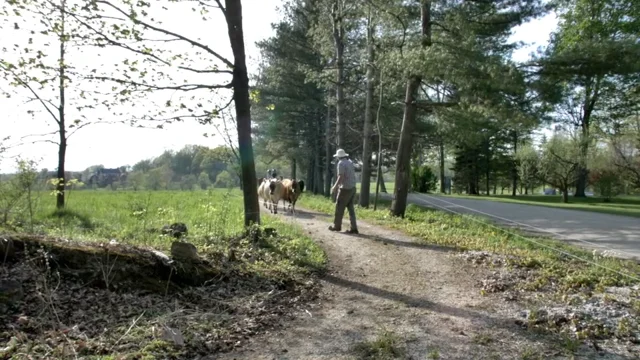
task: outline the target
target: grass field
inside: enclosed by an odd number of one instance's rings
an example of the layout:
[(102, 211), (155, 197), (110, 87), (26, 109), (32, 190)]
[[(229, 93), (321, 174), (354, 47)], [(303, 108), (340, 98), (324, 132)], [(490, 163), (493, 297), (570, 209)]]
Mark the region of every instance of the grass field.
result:
[(608, 214), (629, 216), (634, 217), (640, 217), (640, 197), (624, 196), (612, 198), (610, 202), (605, 202), (603, 198), (597, 197), (576, 198), (571, 196), (568, 203), (562, 203), (562, 196), (532, 195), (520, 195), (513, 197), (506, 195), (479, 196), (459, 195), (450, 195), (455, 197), (484, 200), (515, 203), (530, 205), (534, 205), (560, 208), (595, 212)]
[[(56, 211), (54, 198), (45, 193), (39, 194), (34, 219), (34, 231), (50, 235), (79, 240), (98, 240), (115, 239), (119, 242), (135, 245), (149, 246), (163, 250), (168, 250), (171, 244), (171, 239), (159, 235), (158, 231), (162, 226), (181, 221), (187, 225), (189, 233), (189, 241), (198, 246), (213, 246), (229, 237), (236, 236), (244, 231), (242, 195), (239, 190), (210, 190), (208, 191), (79, 191), (70, 193), (65, 211)], [(297, 227), (273, 217), (262, 214), (263, 226), (276, 228), (279, 234), (291, 238), (292, 243), (288, 244), (296, 254), (289, 254), (321, 269), (324, 257), (320, 248)], [(28, 220), (23, 219), (23, 228), (28, 230)]]
[[(267, 215), (262, 216), (263, 227), (276, 228), (276, 236), (244, 231), (242, 198), (239, 191), (216, 190), (187, 192), (71, 191), (65, 211), (54, 211), (54, 197), (43, 193), (35, 204), (33, 222), (24, 210), (13, 214), (17, 219), (5, 229), (0, 227), (0, 241), (8, 242), (31, 239), (29, 233), (49, 235), (61, 240), (38, 243), (20, 257), (0, 264), (0, 285), (19, 281), (21, 299), (16, 303), (5, 303), (4, 292), (0, 299), (0, 359), (60, 358), (123, 359), (190, 359), (232, 348), (252, 334), (279, 324), (315, 296), (316, 287), (314, 277), (326, 264), (325, 252), (297, 226)], [(161, 226), (181, 221), (189, 227), (187, 241), (197, 246), (199, 260), (191, 265), (175, 257), (168, 273), (146, 252), (126, 245), (158, 249), (168, 254), (175, 239), (160, 233)], [(94, 244), (109, 244), (113, 238), (117, 244), (105, 246), (78, 245), (64, 239), (85, 240)], [(180, 333), (183, 340), (165, 334), (169, 328)], [(190, 284), (194, 278), (203, 279), (204, 283)], [(189, 279), (181, 284), (175, 279)], [(175, 346), (180, 340), (186, 345)]]
[[(387, 193), (393, 193), (395, 184), (395, 182), (391, 181), (385, 181), (385, 185), (386, 187)], [(375, 194), (376, 185), (375, 180), (374, 178), (372, 182), (370, 185), (370, 190), (371, 194)], [(357, 191), (359, 192), (361, 188), (361, 182), (357, 182), (356, 187)]]
[[(558, 285), (560, 290), (578, 289), (583, 286), (593, 288), (607, 286), (632, 284), (638, 281), (549, 249), (540, 245), (546, 245), (594, 263), (640, 279), (640, 265), (634, 262), (598, 255), (555, 240), (515, 236), (489, 224), (484, 218), (455, 215), (420, 207), (412, 204), (408, 206), (405, 220), (389, 216), (389, 201), (382, 201), (377, 211), (361, 208), (356, 209), (358, 219), (364, 219), (373, 223), (401, 230), (420, 239), (426, 243), (455, 248), (461, 250), (482, 250), (514, 256), (513, 265), (537, 270), (538, 275), (534, 282), (520, 285), (532, 289)], [(324, 197), (307, 194), (299, 202), (300, 206), (331, 214), (334, 210), (334, 204)]]

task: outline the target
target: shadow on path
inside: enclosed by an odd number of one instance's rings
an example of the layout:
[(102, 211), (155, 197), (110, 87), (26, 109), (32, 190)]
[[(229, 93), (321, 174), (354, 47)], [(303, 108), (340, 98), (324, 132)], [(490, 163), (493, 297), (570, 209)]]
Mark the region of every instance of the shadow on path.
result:
[(382, 289), (361, 283), (334, 276), (335, 275), (327, 274), (321, 278), (329, 283), (338, 286), (354, 290), (360, 292), (389, 300), (401, 302), (410, 307), (425, 309), (452, 316), (478, 320), (493, 326), (498, 326), (505, 329), (513, 330), (516, 325), (514, 320), (498, 319), (482, 313), (433, 302), (429, 300)]
[(426, 250), (430, 250), (442, 252), (454, 252), (459, 251), (452, 247), (448, 247), (429, 244), (408, 241), (396, 240), (374, 235), (362, 234), (345, 234), (349, 236), (360, 238), (382, 243), (385, 245), (390, 244), (395, 246), (421, 249)]

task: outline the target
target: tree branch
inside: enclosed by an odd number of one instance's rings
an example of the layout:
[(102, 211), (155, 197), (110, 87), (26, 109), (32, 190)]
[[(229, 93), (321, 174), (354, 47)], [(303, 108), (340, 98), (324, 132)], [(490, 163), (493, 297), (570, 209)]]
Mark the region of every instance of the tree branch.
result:
[(90, 76), (86, 79), (105, 81), (110, 81), (118, 83), (124, 85), (129, 85), (137, 87), (147, 87), (148, 89), (159, 90), (170, 90), (191, 91), (201, 89), (209, 89), (211, 90), (225, 88), (229, 89), (233, 87), (231, 83), (220, 85), (192, 84), (188, 84), (169, 86), (161, 86), (141, 83), (129, 80), (126, 80), (103, 76)]
[[(217, 7), (219, 8), (225, 17), (226, 20), (226, 14), (227, 16), (226, 10), (222, 4), (221, 4), (220, 0), (215, 0), (215, 1), (218, 5)], [(204, 5), (205, 4), (201, 2), (201, 4), (202, 4)], [(208, 4), (207, 6), (209, 6)]]
[(230, 68), (233, 69), (234, 67), (233, 63), (228, 60), (213, 50), (208, 46), (196, 41), (168, 30), (157, 27), (132, 16), (119, 8), (108, 1), (104, 0), (96, 0), (96, 3), (104, 4), (110, 7), (119, 12), (128, 18), (136, 24), (142, 25), (148, 28), (167, 35), (170, 35), (187, 42), (193, 46), (201, 48), (221, 61)]
[(58, 133), (58, 131), (52, 131), (52, 132), (40, 134), (32, 134), (26, 135), (21, 137), (20, 140), (22, 140), (26, 138), (33, 137), (39, 137), (43, 136), (54, 135)]
[(22, 86), (26, 87), (35, 97), (45, 108), (49, 114), (53, 117), (57, 124), (60, 124), (60, 120), (58, 118), (47, 105), (47, 104), (38, 94), (28, 83), (24, 81), (17, 75), (7, 66), (2, 62), (0, 62), (0, 68), (9, 73), (13, 76), (15, 80), (19, 82)]
[(436, 108), (445, 108), (454, 107), (458, 105), (458, 102), (438, 102), (422, 101), (418, 100), (417, 102), (416, 100), (416, 106), (421, 109), (428, 111), (432, 111)]
[(55, 144), (57, 146), (59, 146), (59, 143), (51, 140), (45, 139), (41, 139), (43, 140), (37, 140), (30, 143), (32, 144), (41, 143), (43, 142)]
[[(167, 66), (171, 66), (171, 63), (150, 52), (146, 52), (132, 47), (123, 42), (116, 41), (110, 38), (106, 35), (78, 18), (80, 17), (74, 14), (69, 14), (72, 16), (83, 26), (91, 30), (103, 40), (112, 45), (141, 55), (146, 56), (158, 61)], [(178, 66), (178, 69), (189, 71), (196, 73), (220, 73), (233, 74), (232, 70), (217, 70), (219, 69), (203, 70), (195, 69), (184, 66)], [(145, 39), (146, 41), (167, 42), (178, 41), (182, 39)], [(95, 45), (101, 47), (102, 45)]]

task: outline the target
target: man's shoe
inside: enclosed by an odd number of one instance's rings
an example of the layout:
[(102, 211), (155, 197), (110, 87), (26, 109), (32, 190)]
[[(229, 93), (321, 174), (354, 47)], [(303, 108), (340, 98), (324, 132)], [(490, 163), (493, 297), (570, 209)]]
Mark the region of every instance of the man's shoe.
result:
[(329, 226), (329, 228), (327, 228), (331, 231), (338, 232), (341, 230), (339, 229), (337, 229), (333, 226)]
[(357, 229), (353, 230), (355, 229), (351, 229), (346, 231), (345, 232), (345, 233), (352, 234), (359, 234), (359, 231)]

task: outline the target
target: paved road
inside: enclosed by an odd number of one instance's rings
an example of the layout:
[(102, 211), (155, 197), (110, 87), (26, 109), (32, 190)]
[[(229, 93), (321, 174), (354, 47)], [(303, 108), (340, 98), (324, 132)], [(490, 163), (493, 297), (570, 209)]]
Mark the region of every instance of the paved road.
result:
[(537, 234), (550, 236), (591, 249), (608, 250), (615, 250), (618, 256), (640, 260), (640, 219), (630, 217), (556, 208), (500, 202), (486, 200), (466, 199), (420, 194), (410, 194), (408, 201), (417, 205), (427, 206), (455, 212), (490, 217), (499, 224), (514, 226)]

